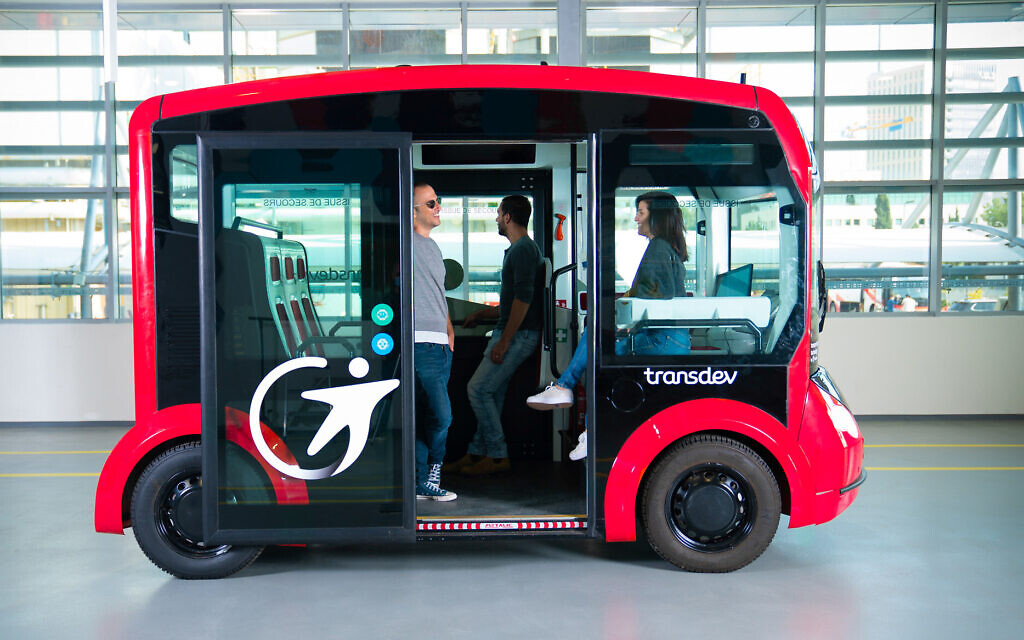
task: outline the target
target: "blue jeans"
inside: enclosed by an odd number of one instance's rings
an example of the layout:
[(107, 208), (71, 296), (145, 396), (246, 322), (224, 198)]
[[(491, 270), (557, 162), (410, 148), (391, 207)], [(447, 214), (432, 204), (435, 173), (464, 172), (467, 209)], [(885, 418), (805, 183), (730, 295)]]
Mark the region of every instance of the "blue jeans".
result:
[[(644, 329), (633, 337), (633, 354), (638, 355), (684, 355), (690, 353), (690, 337), (687, 329)], [(576, 349), (566, 369), (556, 383), (558, 386), (568, 389), (573, 389), (579, 381), (586, 369), (587, 355), (587, 329), (584, 329)], [(616, 341), (615, 349), (616, 355), (627, 355), (629, 345), (628, 338), (621, 338)]]
[(501, 364), (495, 364), (490, 358), (490, 352), (501, 337), (501, 332), (495, 330), (484, 351), (484, 357), (467, 386), (467, 395), (477, 420), (477, 430), (468, 448), (469, 454), (500, 458), (507, 458), (507, 448), (501, 421), (501, 414), (508, 382), (519, 366), (524, 361), (535, 351), (540, 339), (539, 331), (533, 330), (520, 330), (515, 333)]
[(442, 463), (446, 450), (447, 433), (452, 420), (452, 410), (447, 388), (452, 364), (452, 352), (448, 345), (429, 343), (416, 343), (414, 347), (414, 364), (416, 381), (417, 407), (424, 418), (417, 423), (416, 436), (416, 466), (417, 482), (427, 481), (429, 465)]
[(631, 354), (640, 355), (685, 355), (690, 353), (691, 347), (690, 335), (688, 329), (643, 329), (632, 336), (632, 352), (630, 346), (629, 337), (616, 339), (615, 350), (616, 355), (627, 355)]
[(556, 383), (560, 387), (571, 390), (576, 386), (586, 369), (588, 350), (588, 330), (584, 328), (574, 353), (566, 369)]

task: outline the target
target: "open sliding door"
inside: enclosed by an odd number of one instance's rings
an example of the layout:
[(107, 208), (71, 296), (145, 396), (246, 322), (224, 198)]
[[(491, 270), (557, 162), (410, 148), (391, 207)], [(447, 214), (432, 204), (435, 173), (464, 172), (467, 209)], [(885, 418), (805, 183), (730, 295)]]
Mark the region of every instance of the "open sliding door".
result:
[(297, 134), (247, 134), (213, 133), (199, 135), (200, 255), (204, 539), (207, 544), (257, 544), (374, 539), (414, 539), (412, 330), (410, 314), (401, 311), (411, 307), (411, 141), (407, 134), (333, 134), (318, 132)]

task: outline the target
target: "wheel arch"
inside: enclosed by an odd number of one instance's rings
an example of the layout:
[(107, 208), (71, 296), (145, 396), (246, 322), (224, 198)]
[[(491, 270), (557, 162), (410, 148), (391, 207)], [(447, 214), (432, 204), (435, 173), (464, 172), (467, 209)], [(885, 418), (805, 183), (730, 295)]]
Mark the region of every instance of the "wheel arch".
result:
[(788, 477), (782, 466), (768, 448), (759, 441), (748, 435), (726, 430), (716, 429), (709, 429), (695, 431), (670, 443), (655, 457), (641, 479), (635, 502), (635, 508), (639, 514), (643, 491), (650, 478), (649, 468), (655, 466), (662, 458), (666, 456), (676, 442), (690, 435), (715, 435), (730, 438), (750, 448), (762, 458), (769, 467), (777, 483), (782, 501), (782, 513), (789, 514), (791, 507), (791, 491)]
[[(123, 534), (125, 528), (131, 526), (130, 505), (136, 483), (148, 465), (162, 453), (183, 443), (201, 440), (201, 425), (200, 404), (187, 404), (170, 407), (156, 412), (130, 430), (113, 449), (101, 472), (96, 491), (94, 522), (96, 532)], [(226, 415), (228, 441), (250, 454), (266, 474), (280, 503), (308, 503), (308, 493), (304, 481), (281, 475), (259, 456), (248, 432), (248, 414), (228, 407)], [(277, 445), (275, 450), (286, 462), (295, 463), (283, 442), (266, 425), (262, 425), (264, 437), (271, 443)]]
[(766, 462), (775, 476), (783, 501), (783, 511), (790, 514), (791, 520), (802, 521), (804, 512), (813, 502), (813, 488), (810, 484), (810, 463), (797, 443), (795, 433), (791, 433), (776, 419), (762, 410), (742, 402), (723, 399), (702, 399), (684, 402), (662, 410), (641, 424), (623, 444), (613, 462), (605, 488), (604, 505), (604, 527), (606, 541), (632, 541), (636, 539), (636, 518), (643, 487), (649, 476), (648, 471), (672, 445), (687, 436), (700, 433), (729, 437), (751, 448)]

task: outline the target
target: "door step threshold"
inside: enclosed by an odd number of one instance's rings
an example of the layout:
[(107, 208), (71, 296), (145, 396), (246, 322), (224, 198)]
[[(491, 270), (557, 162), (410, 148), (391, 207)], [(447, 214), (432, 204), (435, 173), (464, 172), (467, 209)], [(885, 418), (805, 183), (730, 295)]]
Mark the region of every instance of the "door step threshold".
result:
[(587, 520), (569, 517), (561, 518), (501, 518), (481, 517), (483, 518), (463, 518), (453, 519), (431, 518), (422, 518), (417, 520), (417, 531), (421, 532), (494, 531), (538, 531), (585, 530), (587, 526)]

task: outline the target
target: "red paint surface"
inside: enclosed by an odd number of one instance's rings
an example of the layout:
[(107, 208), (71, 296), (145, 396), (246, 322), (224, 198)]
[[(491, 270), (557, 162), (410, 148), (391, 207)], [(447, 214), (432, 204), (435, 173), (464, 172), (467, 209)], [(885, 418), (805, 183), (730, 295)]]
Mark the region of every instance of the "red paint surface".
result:
[[(126, 494), (128, 483), (134, 472), (141, 472), (140, 463), (149, 458), (153, 452), (168, 449), (173, 442), (198, 439), (201, 432), (200, 406), (196, 403), (166, 408), (153, 414), (146, 420), (136, 424), (117, 444), (107, 459), (101, 472), (97, 487), (94, 518), (95, 527), (98, 532), (123, 534), (128, 519), (124, 509), (130, 496)], [(226, 411), (226, 433), (228, 440), (250, 453), (261, 465), (271, 482), (279, 503), (298, 504), (308, 503), (308, 495), (304, 481), (282, 475), (259, 456), (249, 432), (248, 414), (229, 408)], [(273, 450), (286, 462), (294, 464), (294, 458), (276, 434), (265, 425), (261, 425), (264, 437)]]

